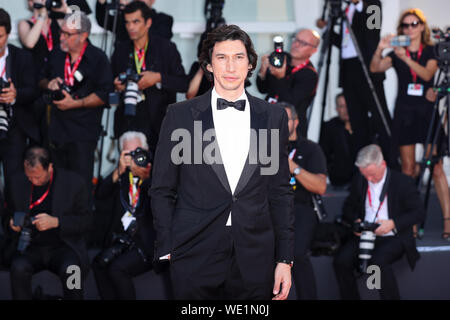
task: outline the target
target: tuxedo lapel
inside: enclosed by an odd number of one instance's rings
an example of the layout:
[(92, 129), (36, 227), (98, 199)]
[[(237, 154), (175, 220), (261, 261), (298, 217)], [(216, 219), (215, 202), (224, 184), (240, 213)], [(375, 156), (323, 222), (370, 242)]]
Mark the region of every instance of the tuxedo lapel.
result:
[[(259, 133), (258, 135), (260, 129), (267, 129), (267, 113), (265, 109), (261, 106), (259, 101), (252, 96), (247, 92), (246, 93), (250, 106), (250, 126), (251, 130), (250, 137), (250, 146), (248, 155), (234, 194), (238, 195), (245, 187), (254, 173), (258, 166), (258, 162), (259, 138)], [(255, 133), (257, 135), (252, 137)]]
[[(217, 137), (214, 133), (214, 141), (204, 141), (203, 137), (204, 132), (210, 129), (214, 129), (214, 125), (211, 106), (211, 94), (212, 90), (211, 90), (199, 98), (197, 103), (191, 109), (194, 121), (200, 121), (202, 128), (201, 132), (197, 130), (194, 130), (194, 141), (202, 141), (202, 147), (201, 152), (202, 164), (205, 160), (212, 164), (210, 166), (225, 189), (231, 194), (231, 190), (225, 170), (217, 141)], [(209, 152), (203, 152), (207, 146), (211, 144), (215, 144), (213, 149), (219, 154), (215, 154), (215, 160), (210, 158)], [(200, 150), (194, 150), (194, 152), (199, 152)], [(202, 136), (198, 136), (200, 133)]]

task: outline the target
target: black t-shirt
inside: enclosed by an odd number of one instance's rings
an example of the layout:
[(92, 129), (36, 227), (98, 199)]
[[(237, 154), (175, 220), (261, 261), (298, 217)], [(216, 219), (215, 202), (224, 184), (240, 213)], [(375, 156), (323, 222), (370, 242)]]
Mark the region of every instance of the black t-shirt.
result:
[[(50, 52), (46, 41), (43, 35), (41, 34), (35, 46), (31, 49), (24, 47), (24, 49), (30, 52), (33, 56), (36, 70), (39, 70), (44, 67), (48, 60)], [(53, 50), (58, 49), (60, 45), (59, 36), (60, 28), (59, 24), (56, 19), (52, 19), (50, 26), (51, 36), (52, 40)], [(27, 22), (31, 29), (34, 25), (34, 22), (27, 20)]]
[[(412, 73), (411, 75), (411, 70), (407, 64), (397, 57), (393, 50), (388, 55), (392, 60), (392, 64), (398, 76), (398, 89), (397, 104), (406, 105), (415, 105), (413, 106), (428, 104), (434, 104), (425, 99), (425, 95), (428, 89), (433, 86), (433, 78), (427, 82), (417, 75), (417, 79), (416, 83), (424, 85), (423, 96), (411, 96), (407, 94), (409, 84), (414, 83)], [(420, 65), (424, 66), (432, 59), (437, 60), (434, 50), (434, 46), (425, 46), (418, 62)], [(411, 52), (411, 58), (417, 62), (418, 52)]]
[[(52, 142), (65, 143), (79, 141), (88, 141), (97, 140), (101, 130), (101, 120), (103, 109), (102, 107), (90, 108), (78, 108), (64, 111), (52, 106), (49, 133)], [(87, 47), (77, 70), (82, 74), (83, 78), (81, 82), (75, 81), (72, 94), (76, 99), (81, 99), (94, 93), (107, 105), (109, 93), (113, 91), (113, 78), (110, 64), (104, 52), (89, 43)], [(41, 78), (47, 78), (49, 81), (57, 77), (64, 79), (66, 53), (59, 50), (53, 50), (43, 74), (41, 74)]]
[[(205, 75), (203, 75), (199, 88), (199, 89), (196, 96), (199, 96), (205, 93), (212, 88), (213, 84), (213, 83), (208, 80)], [(200, 67), (199, 61), (198, 63), (197, 61), (193, 63), (189, 72), (188, 77), (189, 83), (193, 79)]]
[[(289, 141), (289, 155), (293, 155), (292, 160), (302, 168), (314, 174), (323, 174), (327, 175), (326, 160), (324, 153), (319, 145), (300, 136), (297, 141)], [(311, 193), (304, 188), (295, 178), (292, 174), (290, 183), (294, 191), (294, 202), (312, 206)]]
[[(43, 186), (32, 186), (32, 194), (31, 203), (35, 203), (39, 199), (49, 190), (48, 194), (41, 203), (33, 207), (30, 211), (30, 215), (34, 217), (39, 214), (44, 213), (52, 216), (52, 202), (54, 185), (49, 183)], [(62, 242), (59, 233), (59, 227), (51, 229), (44, 231), (38, 231), (37, 228), (33, 227), (32, 244), (42, 246), (54, 246), (59, 244)]]

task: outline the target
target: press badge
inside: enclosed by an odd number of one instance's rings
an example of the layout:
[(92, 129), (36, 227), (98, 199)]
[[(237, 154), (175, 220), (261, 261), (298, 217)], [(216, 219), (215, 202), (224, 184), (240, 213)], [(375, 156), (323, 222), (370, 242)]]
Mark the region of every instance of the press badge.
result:
[(423, 96), (423, 94), (424, 88), (422, 84), (413, 83), (409, 83), (411, 84), (408, 84), (408, 89), (407, 94), (411, 96)]
[(132, 216), (132, 214), (128, 211), (126, 211), (124, 215), (123, 215), (121, 219), (123, 226), (125, 232), (131, 223), (132, 222), (136, 220), (136, 218)]

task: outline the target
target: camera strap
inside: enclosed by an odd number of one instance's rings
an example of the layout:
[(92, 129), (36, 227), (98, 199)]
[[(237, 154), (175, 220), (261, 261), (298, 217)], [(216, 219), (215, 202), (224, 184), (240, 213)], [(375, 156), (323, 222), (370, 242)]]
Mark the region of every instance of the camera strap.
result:
[(35, 185), (31, 184), (31, 190), (30, 201), (29, 210), (31, 210), (35, 207), (39, 205), (45, 200), (48, 195), (49, 194), (53, 179), (53, 172), (52, 172), (49, 183), (49, 185), (45, 193), (38, 199), (34, 202), (32, 202), (32, 201), (34, 186)]
[(309, 59), (303, 63), (300, 64), (294, 67), (291, 71), (291, 75), (299, 71), (305, 67), (309, 64), (310, 60)]
[(65, 83), (70, 86), (74, 86), (74, 75), (78, 68), (84, 55), (86, 49), (88, 45), (88, 42), (86, 41), (83, 48), (74, 64), (73, 69), (71, 68), (70, 57), (69, 53), (66, 54), (65, 65), (64, 73)]
[[(417, 54), (417, 61), (416, 61), (418, 64), (423, 51), (423, 45), (421, 42), (419, 50)], [(417, 81), (417, 73), (411, 68), (410, 67), (411, 76), (412, 74), (413, 82), (416, 83)], [(409, 50), (407, 48), (406, 51), (406, 55), (410, 58), (411, 58), (411, 54)], [(413, 58), (412, 60), (414, 60)]]
[(136, 68), (137, 73), (140, 74), (143, 68), (145, 71), (146, 67), (145, 62), (145, 58), (148, 46), (148, 39), (147, 41), (144, 48), (145, 49), (137, 49), (135, 46), (134, 51), (134, 57)]
[[(387, 171), (386, 176), (385, 182), (384, 182), (382, 190), (379, 197), (379, 203), (380, 203), (377, 209), (373, 222), (375, 222), (378, 216), (380, 210), (384, 202), (385, 198), (387, 194), (388, 187), (389, 185), (391, 172), (390, 172), (389, 168), (386, 168)], [(372, 203), (371, 194), (369, 186), (368, 185), (367, 194), (368, 198), (370, 207), (372, 207)]]

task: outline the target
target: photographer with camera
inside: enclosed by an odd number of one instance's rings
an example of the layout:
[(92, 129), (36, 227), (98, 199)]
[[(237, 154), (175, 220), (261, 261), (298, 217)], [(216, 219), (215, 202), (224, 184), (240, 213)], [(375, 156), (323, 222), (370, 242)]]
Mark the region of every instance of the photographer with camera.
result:
[[(279, 101), (289, 102), (295, 106), (299, 119), (300, 124), (299, 129), (299, 134), (305, 138), (307, 134), (307, 110), (316, 92), (318, 77), (317, 72), (310, 61), (311, 56), (317, 52), (320, 42), (320, 36), (315, 30), (303, 29), (295, 33), (290, 50), (290, 54), (282, 52), (282, 42), (280, 47), (277, 51), (280, 55), (270, 62), (269, 55), (262, 56), (261, 61), (261, 67), (257, 79), (257, 84), (258, 90), (262, 93), (267, 93), (266, 100), (271, 103), (275, 103)], [(281, 65), (279, 59), (284, 59)]]
[[(434, 76), (439, 67), (426, 18), (421, 10), (416, 8), (407, 10), (401, 14), (396, 33), (401, 36), (407, 36), (409, 40), (409, 45), (403, 46), (395, 46), (393, 51), (384, 57), (382, 56), (383, 50), (392, 47), (394, 35), (388, 35), (381, 40), (371, 62), (371, 70), (378, 72), (383, 72), (393, 67), (398, 75), (398, 92), (394, 114), (393, 129), (395, 141), (399, 146), (402, 170), (404, 174), (415, 177), (419, 174), (415, 156), (415, 144), (420, 143), (424, 144), (434, 111), (433, 105), (436, 98), (433, 91), (433, 84)], [(443, 169), (443, 162), (442, 158), (434, 165), (433, 176), (435, 188), (441, 205), (444, 222), (444, 231), (442, 235), (443, 239), (450, 241), (450, 197), (446, 175)], [(430, 152), (430, 146), (425, 146), (426, 154)], [(434, 149), (432, 154), (437, 154), (438, 150)], [(445, 136), (441, 134), (441, 139)], [(437, 145), (441, 145), (440, 140)]]
[(344, 203), (343, 210), (343, 219), (349, 224), (354, 226), (354, 235), (337, 251), (333, 264), (342, 299), (360, 299), (355, 276), (353, 271), (359, 263), (359, 273), (365, 273), (368, 265), (374, 265), (379, 267), (381, 272), (381, 287), (379, 291), (381, 299), (389, 300), (400, 299), (399, 292), (392, 266), (392, 264), (405, 254), (412, 269), (415, 267), (416, 261), (420, 258), (411, 226), (424, 220), (424, 209), (413, 179), (401, 173), (388, 169), (379, 146), (372, 144), (363, 148), (358, 152), (355, 165), (359, 168), (360, 174), (355, 175), (351, 186), (350, 193)]
[(92, 266), (101, 299), (113, 300), (117, 299), (136, 300), (136, 294), (132, 278), (152, 269), (154, 235), (150, 202), (148, 191), (151, 182), (150, 178), (152, 155), (149, 151), (145, 135), (139, 132), (127, 131), (119, 139), (121, 153), (118, 167), (104, 180), (100, 183), (96, 191), (96, 197), (100, 199), (109, 197), (113, 194), (114, 202), (109, 225), (109, 229), (103, 250), (97, 255)]
[(48, 102), (48, 139), (55, 166), (78, 172), (85, 180), (89, 189), (92, 189), (92, 182), (94, 159), (94, 153), (101, 130), (101, 123), (103, 108), (107, 104), (109, 94), (112, 90), (112, 74), (109, 62), (105, 54), (99, 49), (91, 44), (88, 39), (91, 27), (89, 19), (82, 11), (66, 16), (60, 32), (60, 42), (61, 50), (55, 50), (50, 56), (41, 85), (48, 90), (43, 98)]
[(143, 132), (147, 137), (150, 150), (154, 153), (162, 121), (165, 115), (167, 106), (172, 103), (176, 102), (176, 92), (186, 92), (188, 87), (188, 81), (181, 63), (181, 58), (175, 44), (166, 39), (148, 33), (152, 26), (151, 11), (147, 5), (140, 1), (133, 1), (124, 8), (125, 25), (130, 36), (130, 40), (117, 47), (111, 59), (114, 77), (114, 84), (116, 91), (121, 92), (125, 98), (116, 110), (114, 117), (114, 130), (116, 138), (126, 131), (133, 130)]
[(327, 173), (325, 156), (319, 145), (297, 134), (297, 128), (299, 124), (299, 120), (294, 106), (288, 103), (282, 102), (275, 104), (284, 108), (288, 116), (289, 140), (289, 167), (291, 175), (290, 183), (292, 187), (294, 196), (295, 230), (294, 261), (292, 269), (297, 297), (300, 300), (308, 300), (317, 299), (317, 293), (314, 272), (309, 257), (309, 252), (319, 220), (315, 211), (312, 196), (315, 194), (321, 195), (325, 194), (327, 186), (326, 177)]
[(9, 189), (8, 211), (14, 215), (9, 221), (14, 235), (8, 252), (13, 252), (12, 257), (6, 257), (10, 263), (11, 286), (13, 299), (32, 299), (32, 275), (40, 271), (47, 269), (58, 275), (61, 280), (65, 299), (83, 299), (83, 284), (78, 288), (69, 288), (66, 281), (74, 273), (68, 272), (70, 266), (78, 266), (81, 271), (81, 280), (87, 275), (89, 263), (84, 236), (91, 226), (91, 214), (88, 208), (88, 196), (84, 181), (75, 173), (54, 168), (49, 151), (40, 147), (33, 147), (26, 150), (23, 162), (24, 172), (17, 173), (11, 181)]
[[(156, 35), (170, 40), (173, 35), (172, 31), (173, 21), (173, 17), (162, 12), (158, 12), (152, 8), (155, 0), (114, 0), (110, 1), (104, 0), (97, 0), (96, 7), (96, 19), (98, 24), (110, 31), (114, 31), (114, 22), (117, 18), (115, 28), (116, 44), (130, 40), (126, 27), (123, 8), (133, 1), (140, 1), (147, 5), (150, 10), (150, 13), (152, 21), (152, 28), (148, 31), (152, 35)], [(106, 21), (106, 26), (105, 25), (105, 19)]]
[(38, 90), (36, 84), (36, 74), (31, 55), (26, 51), (8, 43), (9, 36), (11, 31), (11, 20), (9, 15), (5, 10), (0, 8), (0, 157), (3, 162), (4, 175), (6, 184), (8, 184), (10, 176), (20, 169), (24, 150), (26, 149), (28, 139), (36, 141), (39, 139), (39, 131), (36, 123), (30, 111), (30, 105), (38, 95)]

